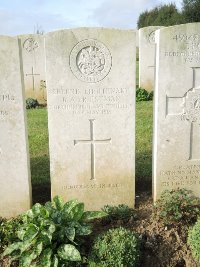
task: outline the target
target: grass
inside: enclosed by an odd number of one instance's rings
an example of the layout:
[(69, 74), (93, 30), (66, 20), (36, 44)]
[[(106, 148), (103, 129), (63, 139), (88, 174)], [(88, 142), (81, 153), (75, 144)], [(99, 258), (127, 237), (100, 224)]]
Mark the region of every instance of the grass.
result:
[(27, 111), (28, 128), (29, 146), (30, 155), (31, 175), (33, 191), (33, 202), (44, 202), (50, 199), (50, 166), (49, 161), (48, 138), (48, 128), (47, 109), (31, 109)]
[[(32, 181), (34, 196), (34, 202), (39, 201), (46, 201), (50, 196), (50, 166), (49, 161), (48, 138), (47, 113), (47, 109), (33, 109), (31, 110), (27, 110), (28, 123), (29, 141), (30, 154), (31, 170)], [(136, 181), (151, 181), (152, 160), (152, 100), (147, 102), (137, 102), (136, 105)], [(42, 198), (42, 194), (44, 194), (44, 198)]]
[(151, 181), (152, 175), (152, 143), (153, 121), (153, 101), (143, 101), (141, 102), (137, 102), (136, 105), (136, 181), (145, 181), (143, 180)]

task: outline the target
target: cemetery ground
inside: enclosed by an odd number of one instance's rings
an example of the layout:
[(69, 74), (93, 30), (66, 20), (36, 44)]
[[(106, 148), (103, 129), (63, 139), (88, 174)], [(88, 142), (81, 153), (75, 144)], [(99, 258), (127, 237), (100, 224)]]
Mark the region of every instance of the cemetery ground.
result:
[[(142, 242), (142, 248), (141, 267), (198, 267), (199, 265), (193, 260), (190, 249), (187, 244), (187, 237), (188, 227), (185, 223), (167, 225), (153, 216), (153, 205), (151, 188), (152, 180), (152, 145), (153, 101), (142, 102), (137, 102), (136, 109), (136, 206), (132, 216), (127, 219), (118, 218), (110, 220), (97, 220), (94, 225), (94, 235), (88, 240), (88, 249), (92, 242), (92, 238), (98, 234), (110, 228), (114, 228), (122, 226), (134, 232), (138, 233)], [(33, 203), (44, 203), (50, 200), (50, 180), (48, 142), (47, 109), (36, 109), (28, 110), (28, 120), (29, 142), (31, 162), (31, 167), (33, 194)], [(4, 262), (0, 262), (0, 267), (8, 267), (6, 259)]]

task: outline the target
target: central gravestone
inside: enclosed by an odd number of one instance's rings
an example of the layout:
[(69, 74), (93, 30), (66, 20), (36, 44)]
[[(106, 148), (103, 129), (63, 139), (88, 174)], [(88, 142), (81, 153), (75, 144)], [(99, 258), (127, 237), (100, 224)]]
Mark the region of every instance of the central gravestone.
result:
[(115, 205), (124, 203), (132, 207), (134, 206), (134, 162), (135, 158), (134, 145), (135, 119), (135, 31), (129, 31), (93, 28), (94, 29), (82, 28), (83, 29), (67, 30), (50, 33), (46, 35), (46, 59), (48, 107), (50, 154), (52, 189), (52, 197), (59, 194), (66, 200), (77, 198), (85, 203), (87, 209), (101, 209), (105, 204)]

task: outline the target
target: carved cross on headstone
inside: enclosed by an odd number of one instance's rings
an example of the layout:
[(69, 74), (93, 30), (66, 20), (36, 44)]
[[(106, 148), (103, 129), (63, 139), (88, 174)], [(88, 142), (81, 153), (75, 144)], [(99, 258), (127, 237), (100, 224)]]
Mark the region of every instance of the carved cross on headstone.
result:
[(94, 134), (94, 123), (95, 119), (91, 119), (89, 120), (90, 124), (90, 139), (76, 140), (74, 140), (74, 145), (76, 145), (80, 143), (85, 144), (89, 144), (91, 147), (91, 180), (94, 180), (95, 178), (95, 145), (100, 144), (104, 144), (111, 143), (111, 138), (105, 139), (95, 139)]
[(32, 84), (33, 92), (35, 89), (35, 77), (33, 76), (37, 76), (41, 74), (34, 74), (34, 69), (32, 66), (32, 72), (30, 74), (26, 74), (26, 76), (32, 76)]
[(200, 160), (200, 67), (192, 67), (193, 73), (193, 83), (192, 88), (187, 91), (184, 96), (180, 97), (172, 97), (166, 96), (166, 116), (175, 116), (179, 115), (182, 120), (186, 120), (190, 122), (190, 135), (189, 140), (190, 138), (189, 147), (189, 153), (188, 160)]

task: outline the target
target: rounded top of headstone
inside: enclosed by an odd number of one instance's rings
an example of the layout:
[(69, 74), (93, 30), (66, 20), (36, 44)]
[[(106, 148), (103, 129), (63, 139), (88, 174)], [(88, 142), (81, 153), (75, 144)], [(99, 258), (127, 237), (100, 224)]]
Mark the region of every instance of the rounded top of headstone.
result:
[(112, 64), (112, 58), (109, 49), (101, 42), (97, 40), (93, 39), (85, 39), (76, 44), (73, 48), (70, 55), (70, 66), (71, 70), (76, 77), (77, 78), (82, 81), (94, 83), (100, 81), (105, 78), (108, 74), (111, 68)]

